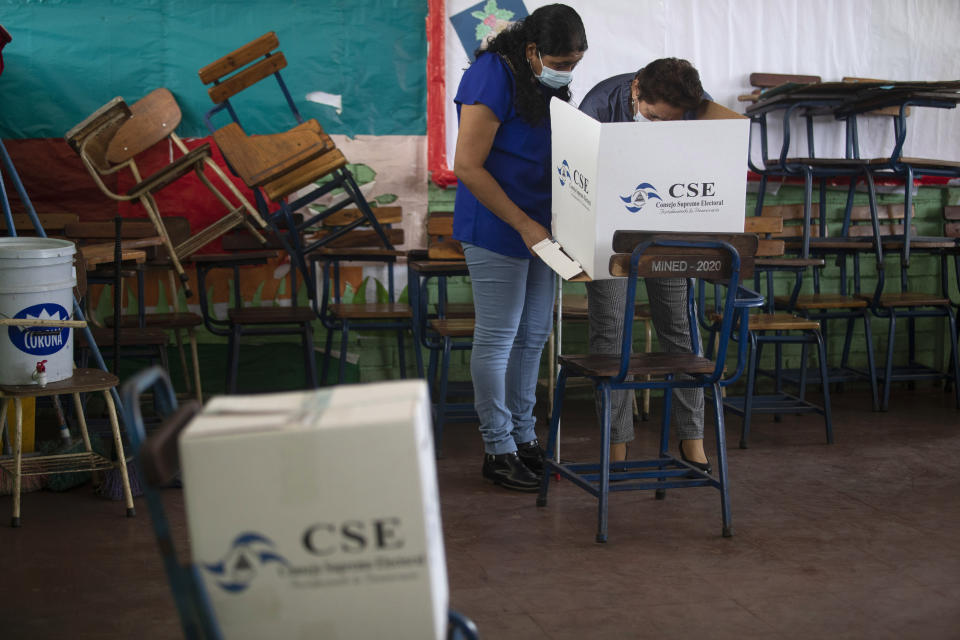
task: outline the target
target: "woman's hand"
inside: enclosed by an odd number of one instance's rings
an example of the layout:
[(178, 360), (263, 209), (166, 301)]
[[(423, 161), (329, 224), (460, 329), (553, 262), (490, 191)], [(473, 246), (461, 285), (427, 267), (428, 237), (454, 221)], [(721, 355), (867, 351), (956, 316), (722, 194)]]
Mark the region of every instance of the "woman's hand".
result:
[(518, 230), (522, 238), (528, 249), (533, 254), (533, 246), (537, 244), (543, 240), (551, 237), (551, 233), (542, 225), (528, 217), (527, 222)]

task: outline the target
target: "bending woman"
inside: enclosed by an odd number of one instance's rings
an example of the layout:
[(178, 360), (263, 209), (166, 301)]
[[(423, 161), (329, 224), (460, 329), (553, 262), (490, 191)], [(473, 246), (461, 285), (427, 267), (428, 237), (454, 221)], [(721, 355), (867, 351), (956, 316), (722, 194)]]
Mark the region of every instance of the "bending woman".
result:
[(485, 450), (482, 477), (507, 489), (536, 492), (543, 469), (543, 453), (537, 440), (533, 413), (541, 353), (550, 332), (555, 288), (554, 272), (529, 250), (532, 246), (551, 235), (551, 170), (549, 100), (554, 96), (569, 102), (571, 73), (588, 48), (582, 21), (574, 9), (557, 3), (541, 8), (495, 37), (485, 49), (476, 51), (476, 61), (465, 71), (455, 96), (459, 120), (454, 170), (460, 184), (455, 200), (454, 235), (463, 245), (472, 284), (476, 319), (471, 361), (475, 400)]

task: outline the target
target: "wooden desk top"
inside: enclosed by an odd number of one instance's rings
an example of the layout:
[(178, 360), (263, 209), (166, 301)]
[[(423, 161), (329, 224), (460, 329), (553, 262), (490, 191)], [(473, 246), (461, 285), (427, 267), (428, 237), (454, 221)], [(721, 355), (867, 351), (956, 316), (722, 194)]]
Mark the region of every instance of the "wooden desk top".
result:
[(462, 275), (468, 275), (469, 271), (465, 260), (416, 260), (408, 262), (408, 267), (412, 270), (423, 275), (445, 275), (449, 276)]
[[(100, 265), (113, 263), (115, 259), (115, 244), (111, 242), (80, 246), (79, 250), (83, 258), (86, 267), (89, 271)], [(162, 245), (162, 239), (158, 236), (143, 238), (121, 241), (121, 262), (131, 261), (142, 264), (146, 259), (146, 252), (144, 248)]]

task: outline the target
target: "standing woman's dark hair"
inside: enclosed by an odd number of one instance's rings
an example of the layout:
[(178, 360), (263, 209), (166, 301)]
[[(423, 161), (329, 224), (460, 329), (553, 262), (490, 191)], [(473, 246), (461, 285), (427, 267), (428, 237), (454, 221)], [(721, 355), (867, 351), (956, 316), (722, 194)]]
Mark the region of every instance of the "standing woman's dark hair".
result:
[[(475, 58), (485, 51), (498, 54), (507, 61), (514, 74), (516, 84), (515, 107), (521, 118), (532, 124), (538, 124), (548, 115), (548, 104), (541, 94), (538, 83), (525, 55), (526, 46), (534, 42), (540, 55), (562, 56), (585, 51), (588, 46), (584, 27), (580, 17), (574, 9), (562, 4), (551, 4), (539, 8), (521, 21), (512, 25), (493, 38), (485, 48), (478, 49), (474, 54)], [(569, 88), (565, 87), (559, 91), (559, 97), (567, 101), (571, 98)]]

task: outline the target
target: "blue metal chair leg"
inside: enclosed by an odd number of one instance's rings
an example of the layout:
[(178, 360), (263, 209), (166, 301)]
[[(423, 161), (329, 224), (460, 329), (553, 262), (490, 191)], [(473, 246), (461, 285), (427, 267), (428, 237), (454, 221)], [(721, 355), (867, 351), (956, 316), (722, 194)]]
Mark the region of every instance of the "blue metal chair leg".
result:
[(443, 340), (443, 350), (437, 403), (436, 404), (437, 408), (434, 426), (435, 438), (435, 454), (438, 459), (441, 455), (443, 428), (445, 423), (448, 388), (449, 367), (451, 352), (452, 340), (449, 336), (445, 336)]
[(732, 537), (732, 523), (730, 505), (727, 469), (727, 458), (723, 404), (720, 386), (716, 382), (713, 386), (713, 396), (715, 419), (717, 447), (717, 477), (721, 498), (722, 522), (722, 537)]
[(237, 394), (237, 383), (239, 364), (239, 349), (241, 334), (242, 333), (239, 325), (234, 325), (233, 329), (229, 338), (226, 389), (227, 394)]
[[(669, 453), (669, 444), (670, 428), (672, 412), (673, 389), (664, 389), (664, 403), (661, 421), (660, 446), (659, 457), (663, 460), (668, 459)], [(666, 489), (655, 489), (655, 499), (662, 500), (666, 497)], [(666, 481), (666, 477), (661, 477), (657, 479), (662, 482)], [(662, 471), (666, 465), (662, 465), (657, 468)], [(671, 375), (667, 375), (667, 380), (674, 377)]]
[(342, 384), (344, 382), (346, 374), (346, 364), (349, 335), (349, 320), (343, 318), (341, 329), (341, 344), (339, 362), (338, 383)]
[(313, 327), (307, 322), (303, 328), (304, 361), (307, 384), (307, 389), (313, 389), (317, 387), (317, 377), (315, 352), (313, 340)]
[(756, 335), (753, 331), (749, 333), (750, 346), (750, 351), (748, 363), (748, 372), (745, 392), (741, 434), (740, 439), (739, 446), (742, 450), (748, 448), (748, 442), (753, 405), (753, 398), (756, 379), (756, 370), (758, 365), (759, 353)]
[(331, 352), (333, 341), (333, 336), (334, 330), (329, 328), (328, 328), (326, 333), (324, 354), (323, 357), (321, 373), (320, 384), (324, 386), (327, 384), (329, 367), (331, 356)]
[[(832, 415), (829, 384), (823, 384), (823, 404), (827, 444), (833, 444)], [(821, 333), (815, 330), (814, 334), (816, 338), (818, 347), (818, 357), (821, 376), (826, 380), (827, 371), (825, 342)]]
[(947, 307), (948, 319), (948, 324), (950, 329), (952, 358), (953, 378), (953, 384), (955, 396), (956, 407), (960, 410), (960, 354), (958, 354), (958, 338), (957, 319), (952, 308)]
[(881, 411), (887, 411), (889, 406), (889, 400), (891, 391), (894, 356), (894, 350), (896, 330), (896, 314), (894, 310), (890, 308), (890, 315), (888, 333), (887, 358), (885, 368), (885, 374), (883, 396), (881, 407)]
[(880, 411), (879, 392), (877, 377), (875, 357), (873, 350), (873, 343), (871, 321), (872, 323), (872, 315), (868, 309), (863, 309), (863, 315), (867, 362), (872, 394), (872, 407), (873, 411)]
[(607, 542), (608, 508), (610, 469), (610, 449), (611, 411), (610, 397), (611, 393), (609, 382), (604, 381), (599, 384), (601, 403), (601, 449), (600, 482), (598, 501), (598, 529), (595, 542), (602, 543)]
[(398, 353), (398, 362), (400, 369), (400, 375), (403, 380), (407, 378), (406, 364), (405, 343), (404, 337), (405, 329), (399, 328), (397, 331)]

